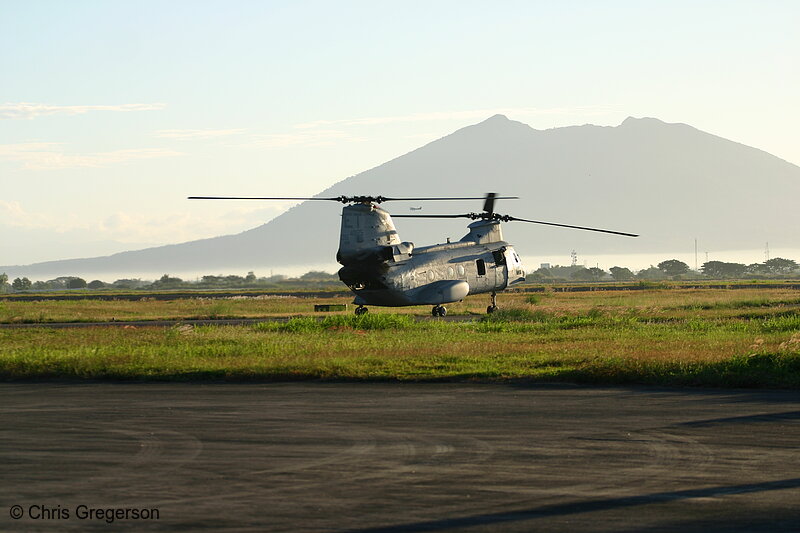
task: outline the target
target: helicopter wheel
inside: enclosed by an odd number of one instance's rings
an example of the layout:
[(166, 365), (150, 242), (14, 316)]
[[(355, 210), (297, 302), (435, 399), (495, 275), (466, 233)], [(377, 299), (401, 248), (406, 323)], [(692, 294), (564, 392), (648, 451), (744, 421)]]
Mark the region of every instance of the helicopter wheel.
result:
[(491, 294), (491, 303), (487, 308), (487, 314), (495, 313), (494, 312), (498, 310), (496, 298), (497, 294), (494, 290)]
[(368, 313), (368, 308), (363, 306), (360, 306), (355, 309), (355, 314), (356, 316), (360, 316)]
[(442, 317), (446, 316), (447, 312), (446, 308), (444, 306), (436, 305), (438, 306), (434, 306), (431, 312), (432, 316), (436, 317), (437, 316)]

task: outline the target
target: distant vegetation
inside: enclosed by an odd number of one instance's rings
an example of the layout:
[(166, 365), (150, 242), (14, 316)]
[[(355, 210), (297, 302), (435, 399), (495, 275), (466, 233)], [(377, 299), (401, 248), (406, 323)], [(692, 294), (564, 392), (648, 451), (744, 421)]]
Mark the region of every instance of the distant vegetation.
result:
[(27, 277), (17, 278), (9, 283), (6, 274), (0, 274), (0, 292), (59, 291), (73, 289), (153, 290), (200, 289), (249, 289), (302, 290), (325, 289), (333, 287), (342, 288), (338, 275), (319, 271), (310, 271), (296, 278), (292, 278), (282, 275), (275, 275), (268, 277), (258, 277), (251, 271), (246, 276), (232, 275), (205, 275), (195, 280), (186, 280), (166, 274), (154, 281), (138, 279), (119, 279), (113, 282), (106, 282), (98, 280), (87, 281), (79, 277), (71, 276), (64, 276), (45, 281), (31, 281)]
[[(74, 289), (158, 290), (227, 289), (298, 290), (342, 288), (337, 274), (320, 271), (311, 271), (295, 278), (279, 275), (258, 278), (252, 271), (245, 276), (233, 275), (205, 275), (195, 280), (186, 280), (166, 274), (154, 281), (138, 279), (119, 279), (113, 282), (94, 280), (88, 282), (80, 277), (65, 276), (45, 281), (32, 281), (25, 277), (17, 278), (10, 282), (7, 275), (0, 273), (0, 293), (14, 292), (55, 291)], [(800, 277), (800, 266), (796, 261), (782, 258), (774, 258), (762, 263), (746, 264), (711, 261), (704, 263), (696, 272), (685, 263), (676, 259), (665, 260), (654, 266), (634, 272), (627, 267), (613, 266), (608, 271), (595, 267), (587, 268), (579, 265), (542, 268), (528, 273), (526, 280), (530, 282), (546, 283), (553, 282), (573, 282), (693, 280), (730, 280), (795, 279)]]
[(685, 263), (676, 259), (669, 259), (635, 273), (628, 268), (615, 266), (606, 271), (596, 267), (587, 268), (579, 265), (541, 268), (527, 275), (527, 281), (544, 282), (593, 281), (632, 281), (636, 280), (647, 281), (678, 280), (725, 280), (740, 279), (744, 280), (773, 279), (793, 279), (800, 276), (800, 265), (792, 260), (781, 258), (774, 258), (762, 263), (746, 264), (710, 261), (703, 264), (698, 271), (693, 270)]

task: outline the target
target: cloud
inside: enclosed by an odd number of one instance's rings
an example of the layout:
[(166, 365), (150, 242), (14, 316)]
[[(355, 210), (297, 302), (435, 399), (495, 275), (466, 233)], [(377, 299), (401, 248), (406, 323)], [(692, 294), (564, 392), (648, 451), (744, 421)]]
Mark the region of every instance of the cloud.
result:
[(43, 116), (47, 116), (59, 114), (66, 115), (77, 115), (86, 113), (92, 111), (112, 111), (123, 112), (157, 110), (164, 109), (167, 105), (162, 103), (146, 104), (97, 105), (61, 105), (22, 102), (18, 103), (10, 103), (0, 104), (0, 120), (5, 119), (31, 119)]
[(167, 213), (149, 213), (120, 211), (100, 217), (86, 218), (76, 213), (61, 212), (57, 213), (28, 211), (18, 202), (0, 201), (0, 226), (50, 232), (57, 241), (57, 235), (84, 232), (95, 240), (112, 240), (118, 243), (153, 243), (168, 244), (241, 232), (267, 222), (298, 202), (276, 202), (269, 205), (248, 206), (238, 206), (227, 209), (218, 216), (209, 217), (206, 210), (186, 211)]
[(441, 112), (414, 113), (406, 115), (382, 116), (335, 120), (320, 120), (294, 125), (298, 129), (310, 129), (331, 126), (364, 126), (402, 123), (444, 121), (471, 119), (484, 119), (497, 114), (514, 116), (551, 115), (599, 115), (607, 113), (611, 110), (609, 106), (580, 106), (576, 107), (542, 108), (529, 107), (507, 108), (494, 108)]
[(252, 137), (248, 145), (255, 146), (273, 148), (281, 148), (293, 146), (323, 146), (332, 145), (342, 141), (349, 142), (359, 142), (366, 139), (339, 130), (325, 129), (323, 130), (313, 130), (280, 134), (257, 135)]
[(129, 149), (83, 154), (69, 154), (64, 152), (61, 143), (35, 142), (0, 145), (0, 160), (19, 162), (25, 170), (50, 170), (85, 167), (97, 168), (126, 163), (136, 160), (178, 156), (183, 154), (175, 151), (160, 149)]
[[(33, 229), (50, 229), (55, 232), (60, 233), (72, 228), (76, 227), (77, 219), (74, 215), (56, 215), (45, 213), (26, 211), (19, 202), (13, 201), (14, 202), (0, 200), (0, 224), (7, 226), (18, 228)], [(84, 226), (79, 229), (86, 229)]]
[(204, 129), (175, 129), (171, 130), (161, 130), (156, 132), (155, 136), (159, 138), (164, 138), (184, 140), (206, 139), (230, 136), (235, 135), (239, 135), (245, 132), (245, 129), (226, 129), (222, 130)]
[[(581, 106), (577, 107), (542, 108), (524, 107), (490, 108), (442, 112), (415, 113), (404, 115), (383, 116), (333, 120), (320, 120), (295, 124), (290, 132), (267, 134), (253, 134), (244, 129), (185, 129), (161, 130), (155, 133), (155, 137), (184, 140), (198, 140), (236, 136), (241, 136), (230, 146), (268, 148), (311, 147), (330, 146), (342, 143), (367, 141), (367, 137), (351, 132), (352, 128), (408, 123), (453, 121), (458, 120), (482, 120), (497, 114), (508, 115), (512, 117), (551, 116), (581, 116), (606, 114), (613, 110), (608, 106)], [(441, 133), (433, 134), (420, 133), (403, 137), (429, 139), (439, 137)]]
[[(452, 121), (457, 120), (482, 120), (497, 114), (502, 114), (517, 117), (569, 115), (600, 115), (609, 113), (612, 109), (607, 106), (583, 106), (577, 107), (542, 108), (526, 107), (490, 108), (443, 112), (414, 113), (406, 115), (383, 116), (333, 120), (320, 120), (295, 124), (292, 132), (279, 134), (253, 135), (242, 145), (272, 148), (284, 148), (294, 146), (326, 146), (346, 142), (361, 142), (367, 140), (364, 136), (351, 133), (349, 129), (358, 127), (407, 123)], [(421, 138), (437, 137), (442, 134), (420, 134), (414, 136)], [(188, 131), (205, 131), (203, 130), (184, 130)]]
[(244, 206), (229, 208), (215, 217), (209, 217), (206, 209), (161, 214), (151, 214), (136, 212), (117, 212), (107, 217), (96, 225), (101, 234), (120, 242), (146, 242), (175, 243), (241, 232), (259, 226), (285, 211), (288, 207), (298, 202), (287, 204), (251, 207)]

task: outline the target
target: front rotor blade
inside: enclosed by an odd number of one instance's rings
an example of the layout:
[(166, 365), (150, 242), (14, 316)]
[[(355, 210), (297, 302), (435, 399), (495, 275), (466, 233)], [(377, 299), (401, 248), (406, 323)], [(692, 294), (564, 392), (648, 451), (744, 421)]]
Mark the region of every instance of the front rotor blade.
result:
[[(187, 199), (224, 200), (273, 200), (296, 201), (318, 200), (329, 201), (334, 201), (342, 203), (366, 203), (373, 202), (379, 204), (386, 201), (423, 201), (476, 200), (485, 199), (482, 197), (406, 197), (398, 198), (378, 196), (357, 196), (319, 197), (241, 197), (219, 196), (191, 196)], [(516, 199), (519, 197), (501, 197), (504, 199)]]
[(337, 201), (341, 201), (340, 197), (330, 198), (315, 197), (309, 198), (281, 197), (240, 197), (218, 196), (191, 196), (187, 199), (211, 199), (234, 200), (290, 200), (299, 201), (314, 200)]
[(562, 224), (539, 221), (524, 219), (508, 216), (504, 216), (501, 220), (508, 221), (519, 221), (538, 224), (554, 226), (575, 229), (607, 233), (620, 235), (634, 237), (638, 237), (639, 235), (630, 233), (594, 228), (571, 225)]

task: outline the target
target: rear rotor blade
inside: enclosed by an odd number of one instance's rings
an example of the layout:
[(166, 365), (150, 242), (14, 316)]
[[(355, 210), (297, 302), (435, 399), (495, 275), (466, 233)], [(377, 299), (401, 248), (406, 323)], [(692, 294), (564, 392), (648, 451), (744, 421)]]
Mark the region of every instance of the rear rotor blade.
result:
[(499, 218), (504, 221), (518, 221), (538, 224), (554, 226), (575, 229), (607, 233), (633, 237), (638, 237), (639, 235), (630, 233), (594, 228), (563, 224), (539, 221), (524, 219), (508, 216), (507, 215)]
[(487, 193), (483, 209), (486, 213), (490, 214), (494, 213), (493, 206), (494, 208), (494, 203), (497, 198), (495, 193)]
[[(381, 197), (383, 201), (427, 201), (450, 200), (477, 200), (486, 199), (486, 197), (427, 197), (413, 198), (407, 197), (399, 198), (385, 197)], [(496, 197), (496, 199), (518, 199), (518, 197)]]

